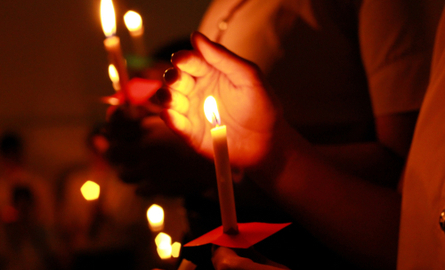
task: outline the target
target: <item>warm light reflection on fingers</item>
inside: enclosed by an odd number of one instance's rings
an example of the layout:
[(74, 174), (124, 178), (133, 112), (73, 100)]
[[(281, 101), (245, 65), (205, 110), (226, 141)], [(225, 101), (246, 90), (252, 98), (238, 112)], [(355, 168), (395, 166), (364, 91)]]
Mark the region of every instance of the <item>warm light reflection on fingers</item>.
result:
[(182, 71), (188, 73), (193, 76), (198, 77), (204, 76), (205, 75), (209, 73), (212, 68), (209, 65), (205, 60), (200, 57), (195, 55), (192, 55), (187, 58), (187, 60), (180, 61), (175, 65)]
[(189, 108), (189, 102), (188, 98), (179, 92), (175, 91), (171, 91), (171, 99), (170, 108), (182, 114), (183, 114), (187, 112)]
[(193, 89), (195, 82), (194, 78), (189, 74), (185, 72), (180, 72), (179, 78), (172, 84), (169, 85), (171, 88), (182, 93), (186, 95)]
[(167, 110), (168, 118), (168, 123), (167, 123), (170, 127), (178, 132), (185, 134), (189, 134), (191, 130), (191, 125), (189, 120), (183, 115), (174, 110), (170, 109)]

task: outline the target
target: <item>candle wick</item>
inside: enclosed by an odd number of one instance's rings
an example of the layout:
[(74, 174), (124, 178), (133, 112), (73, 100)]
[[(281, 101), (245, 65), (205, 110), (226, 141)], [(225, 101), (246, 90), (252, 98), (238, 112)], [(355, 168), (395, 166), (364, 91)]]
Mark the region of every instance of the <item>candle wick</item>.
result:
[(218, 121), (218, 119), (215, 113), (216, 112), (212, 112), (213, 115), (212, 120), (212, 124), (214, 127), (218, 127), (220, 125), (220, 121)]

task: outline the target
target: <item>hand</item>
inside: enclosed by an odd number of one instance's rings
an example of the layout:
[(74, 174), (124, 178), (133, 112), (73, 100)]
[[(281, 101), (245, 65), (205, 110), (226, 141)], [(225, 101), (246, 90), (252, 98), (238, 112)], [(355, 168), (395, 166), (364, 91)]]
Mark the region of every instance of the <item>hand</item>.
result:
[(244, 253), (248, 254), (249, 258), (239, 256), (235, 250), (223, 247), (217, 247), (213, 252), (212, 258), (212, 262), (216, 270), (228, 270), (232, 269), (247, 270), (253, 269), (260, 270), (269, 270), (288, 269), (288, 268), (280, 264), (274, 262), (266, 258), (257, 252), (251, 249), (245, 250), (239, 250)]
[[(158, 116), (154, 115), (149, 116), (145, 111), (139, 112), (140, 107), (119, 107), (111, 116), (107, 126), (109, 145), (106, 155), (107, 160), (113, 165), (123, 182), (139, 184), (137, 191), (140, 195), (149, 196), (159, 194), (170, 196), (180, 196), (203, 192), (207, 189), (213, 187), (214, 181), (208, 181), (209, 177), (214, 177), (215, 173), (213, 164), (198, 154), (180, 138), (170, 130)], [(135, 109), (139, 117), (130, 117), (126, 110)]]
[(222, 46), (212, 42), (200, 33), (195, 32), (190, 39), (195, 50), (191, 51), (179, 51), (172, 56), (173, 69), (167, 70), (164, 76), (170, 91), (169, 95), (170, 101), (168, 109), (161, 112), (161, 116), (168, 126), (180, 135), (198, 152), (210, 158), (213, 154), (210, 131), (211, 125), (205, 118), (203, 107), (204, 101), (209, 95), (214, 96), (217, 102), (222, 125), (227, 125), (229, 153), (233, 165), (241, 167), (248, 167), (259, 163), (271, 149), (272, 135), (281, 116), (281, 111), (271, 94), (258, 67), (254, 64), (235, 55)]

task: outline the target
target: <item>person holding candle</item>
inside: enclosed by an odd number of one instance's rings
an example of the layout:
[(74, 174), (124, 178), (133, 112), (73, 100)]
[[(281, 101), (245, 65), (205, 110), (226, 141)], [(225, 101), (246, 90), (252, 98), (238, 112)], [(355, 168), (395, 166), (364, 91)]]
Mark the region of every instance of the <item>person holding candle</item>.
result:
[[(213, 0), (202, 20), (199, 30), (213, 41), (220, 43), (238, 55), (257, 64), (264, 73), (283, 106), (284, 116), (288, 123), (316, 147), (339, 168), (382, 185), (396, 188), (409, 148), (418, 112), (427, 86), (433, 39), (443, 1), (345, 1), (341, 0), (327, 1), (285, 0), (261, 1), (235, 0)], [(300, 241), (301, 245), (310, 246), (317, 242), (309, 239), (309, 242)], [(299, 230), (297, 238), (308, 233), (303, 230)], [(324, 247), (320, 247), (321, 255)]]
[(287, 121), (311, 142), (316, 144), (324, 154), (339, 166), (361, 176), (388, 186), (395, 187), (408, 151), (418, 111), (421, 104), (428, 80), (433, 40), (443, 1), (374, 1), (342, 1), (275, 0), (266, 2), (242, 0), (213, 0), (202, 20), (198, 30), (212, 40), (225, 46), (236, 54), (257, 64), (264, 73), (282, 103)]
[[(409, 144), (412, 131), (428, 77), (428, 68), (432, 37), (440, 8), (426, 8), (430, 5), (442, 5), (441, 1), (433, 1), (418, 7), (421, 2), (391, 2), (361, 1), (349, 5), (340, 1), (331, 2), (305, 1), (280, 1), (285, 4), (280, 6), (277, 1), (261, 2), (262, 11), (272, 16), (248, 16), (248, 11), (255, 10), (256, 1), (237, 1), (215, 1), (202, 23), (200, 30), (242, 56), (258, 64), (262, 71), (268, 74), (268, 79), (273, 80), (274, 90), (287, 89), (278, 93), (284, 103), (284, 117), (310, 141), (316, 143), (354, 143), (342, 145), (318, 145), (317, 148), (341, 169), (351, 171), (358, 176), (373, 180), (377, 180), (382, 184), (395, 187)], [(281, 47), (258, 46), (258, 37), (268, 45), (276, 46), (275, 40), (284, 41), (275, 35), (284, 33), (268, 25), (252, 23), (253, 19), (268, 21), (269, 17), (284, 19), (293, 17), (277, 15), (289, 15), (285, 8), (294, 12), (297, 6), (300, 13), (297, 17), (299, 29), (303, 28), (308, 35), (302, 37), (298, 40), (319, 40), (312, 32), (321, 29), (327, 29), (331, 31), (318, 31), (318, 33), (338, 34), (343, 39), (338, 43), (324, 42), (328, 45), (344, 51), (330, 70), (339, 71), (330, 78), (340, 75), (344, 79), (342, 84), (325, 78), (326, 72), (321, 72), (311, 58), (305, 60), (306, 67), (314, 66), (323, 77), (312, 82), (327, 82), (329, 91), (336, 85), (341, 90), (346, 84), (349, 90), (361, 89), (361, 93), (348, 95), (349, 105), (345, 105), (344, 98), (338, 104), (345, 110), (363, 113), (366, 125), (372, 124), (372, 113), (366, 95), (368, 80), (370, 85), (370, 92), (377, 91), (395, 90), (393, 98), (406, 101), (406, 94), (397, 91), (408, 89), (410, 101), (394, 109), (383, 94), (373, 100), (373, 105), (377, 104), (379, 112), (374, 112), (378, 132), (377, 140), (369, 143), (367, 128), (359, 136), (349, 130), (360, 130), (361, 123), (352, 128), (341, 128), (350, 124), (330, 126), (330, 121), (308, 128), (307, 123), (298, 123), (289, 112), (297, 107), (302, 111), (311, 111), (305, 106), (298, 106), (291, 102), (295, 98), (286, 98), (289, 88), (314, 88), (320, 84), (299, 83), (289, 84), (280, 72), (271, 70), (280, 64), (272, 65), (273, 58), (283, 52)], [(323, 109), (325, 114), (300, 113), (305, 117), (329, 116), (335, 111), (326, 106), (313, 106), (305, 99), (301, 99), (303, 104), (307, 104), (318, 112)], [(248, 32), (249, 27), (239, 27), (241, 21), (257, 29), (256, 35), (239, 35), (236, 28)], [(288, 64), (282, 66), (286, 70), (292, 70), (288, 63), (299, 63), (289, 58), (287, 50), (282, 60)], [(412, 70), (412, 83), (407, 83), (406, 76), (398, 76), (397, 71), (402, 74)], [(293, 77), (305, 77), (311, 69), (293, 72)], [(337, 65), (346, 62), (353, 54), (348, 70)], [(370, 30), (376, 25), (386, 28), (389, 32)], [(182, 76), (171, 71), (167, 77)], [(324, 96), (328, 99), (334, 95), (317, 95), (317, 99)], [(359, 82), (352, 83), (351, 78), (360, 78)], [(422, 40), (422, 45), (411, 41)], [(366, 71), (362, 69), (362, 60), (365, 65)], [(329, 132), (316, 132), (321, 130), (325, 131), (327, 126)], [(383, 58), (372, 57), (373, 53)], [(230, 8), (229, 16), (225, 13)], [(346, 14), (354, 16), (341, 17)], [(329, 27), (333, 21), (336, 25)], [(314, 48), (308, 43), (306, 47)], [(389, 46), (379, 46), (385, 43)], [(385, 80), (378, 79), (387, 76)]]
[[(442, 12), (442, 18), (437, 32), (431, 72), (431, 78), (429, 84), (416, 126), (412, 144), (402, 181), (403, 186), (402, 191), (403, 195), (398, 246), (397, 269), (442, 269), (445, 264), (444, 251), (445, 212), (444, 208), (445, 204), (443, 193), (444, 178), (445, 172), (443, 166), (444, 151), (443, 140), (445, 133), (445, 109), (443, 102), (445, 79), (445, 8)], [(372, 223), (375, 219), (383, 217), (378, 213), (388, 207), (396, 208), (395, 204), (399, 204), (399, 199), (390, 199), (393, 195), (385, 191), (373, 189), (379, 196), (378, 200), (387, 203), (379, 204), (374, 203), (374, 210), (368, 213), (367, 221)], [(232, 253), (227, 256), (215, 257), (216, 269), (222, 269), (218, 266), (228, 266), (223, 261), (231, 258), (236, 261), (240, 259)], [(363, 234), (370, 233), (374, 236), (381, 237), (378, 230), (364, 231), (360, 232), (360, 224), (354, 223), (358, 230), (357, 239)], [(397, 238), (397, 232), (393, 227), (392, 239)], [(284, 160), (291, 161), (292, 153)], [(249, 269), (236, 265), (235, 269)], [(336, 181), (335, 172), (330, 179)], [(356, 212), (348, 214), (359, 214), (364, 208)], [(297, 161), (307, 163), (300, 157)], [(287, 166), (287, 170), (292, 170), (291, 166)], [(283, 180), (282, 174), (277, 180)], [(381, 248), (386, 247), (383, 242)], [(287, 172), (285, 167), (282, 173)], [(320, 168), (326, 168), (322, 164)], [(357, 189), (357, 193), (363, 189)], [(386, 223), (393, 219), (387, 219)], [(231, 269), (229, 266), (223, 269)], [(391, 224), (387, 224), (389, 229)]]
[(221, 119), (227, 127), (227, 134), (230, 160), (232, 165), (244, 169), (246, 173), (285, 208), (289, 210), (295, 219), (306, 226), (313, 234), (318, 236), (324, 243), (358, 264), (379, 267), (390, 267), (395, 265), (400, 202), (400, 196), (395, 190), (374, 184), (339, 170), (312, 145), (299, 134), (284, 120), (282, 108), (256, 65), (233, 54), (220, 45), (212, 42), (200, 33), (196, 33), (191, 37), (195, 51), (181, 51), (173, 55), (172, 62), (175, 68), (166, 72), (166, 83), (170, 86), (171, 100), (163, 100), (169, 107), (162, 112), (161, 116), (169, 127), (179, 134), (199, 153), (210, 158), (213, 154), (208, 124), (204, 117), (202, 106), (205, 98), (209, 95), (213, 95), (219, 104)]

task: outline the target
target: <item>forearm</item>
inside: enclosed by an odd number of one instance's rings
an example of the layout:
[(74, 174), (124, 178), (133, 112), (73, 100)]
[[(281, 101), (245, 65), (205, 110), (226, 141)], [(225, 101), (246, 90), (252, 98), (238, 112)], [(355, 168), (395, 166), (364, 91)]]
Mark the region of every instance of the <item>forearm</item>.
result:
[(346, 172), (376, 184), (396, 189), (400, 176), (403, 169), (404, 159), (378, 142), (364, 142), (362, 143), (356, 143), (337, 145), (318, 145), (314, 147), (336, 167)]
[(365, 266), (394, 267), (396, 259), (400, 202), (400, 196), (391, 189), (378, 186), (346, 173), (338, 169), (301, 137), (297, 132), (286, 126), (279, 131), (273, 151), (261, 165), (246, 172), (259, 184), (300, 222), (306, 226), (311, 232), (326, 244), (351, 260)]

